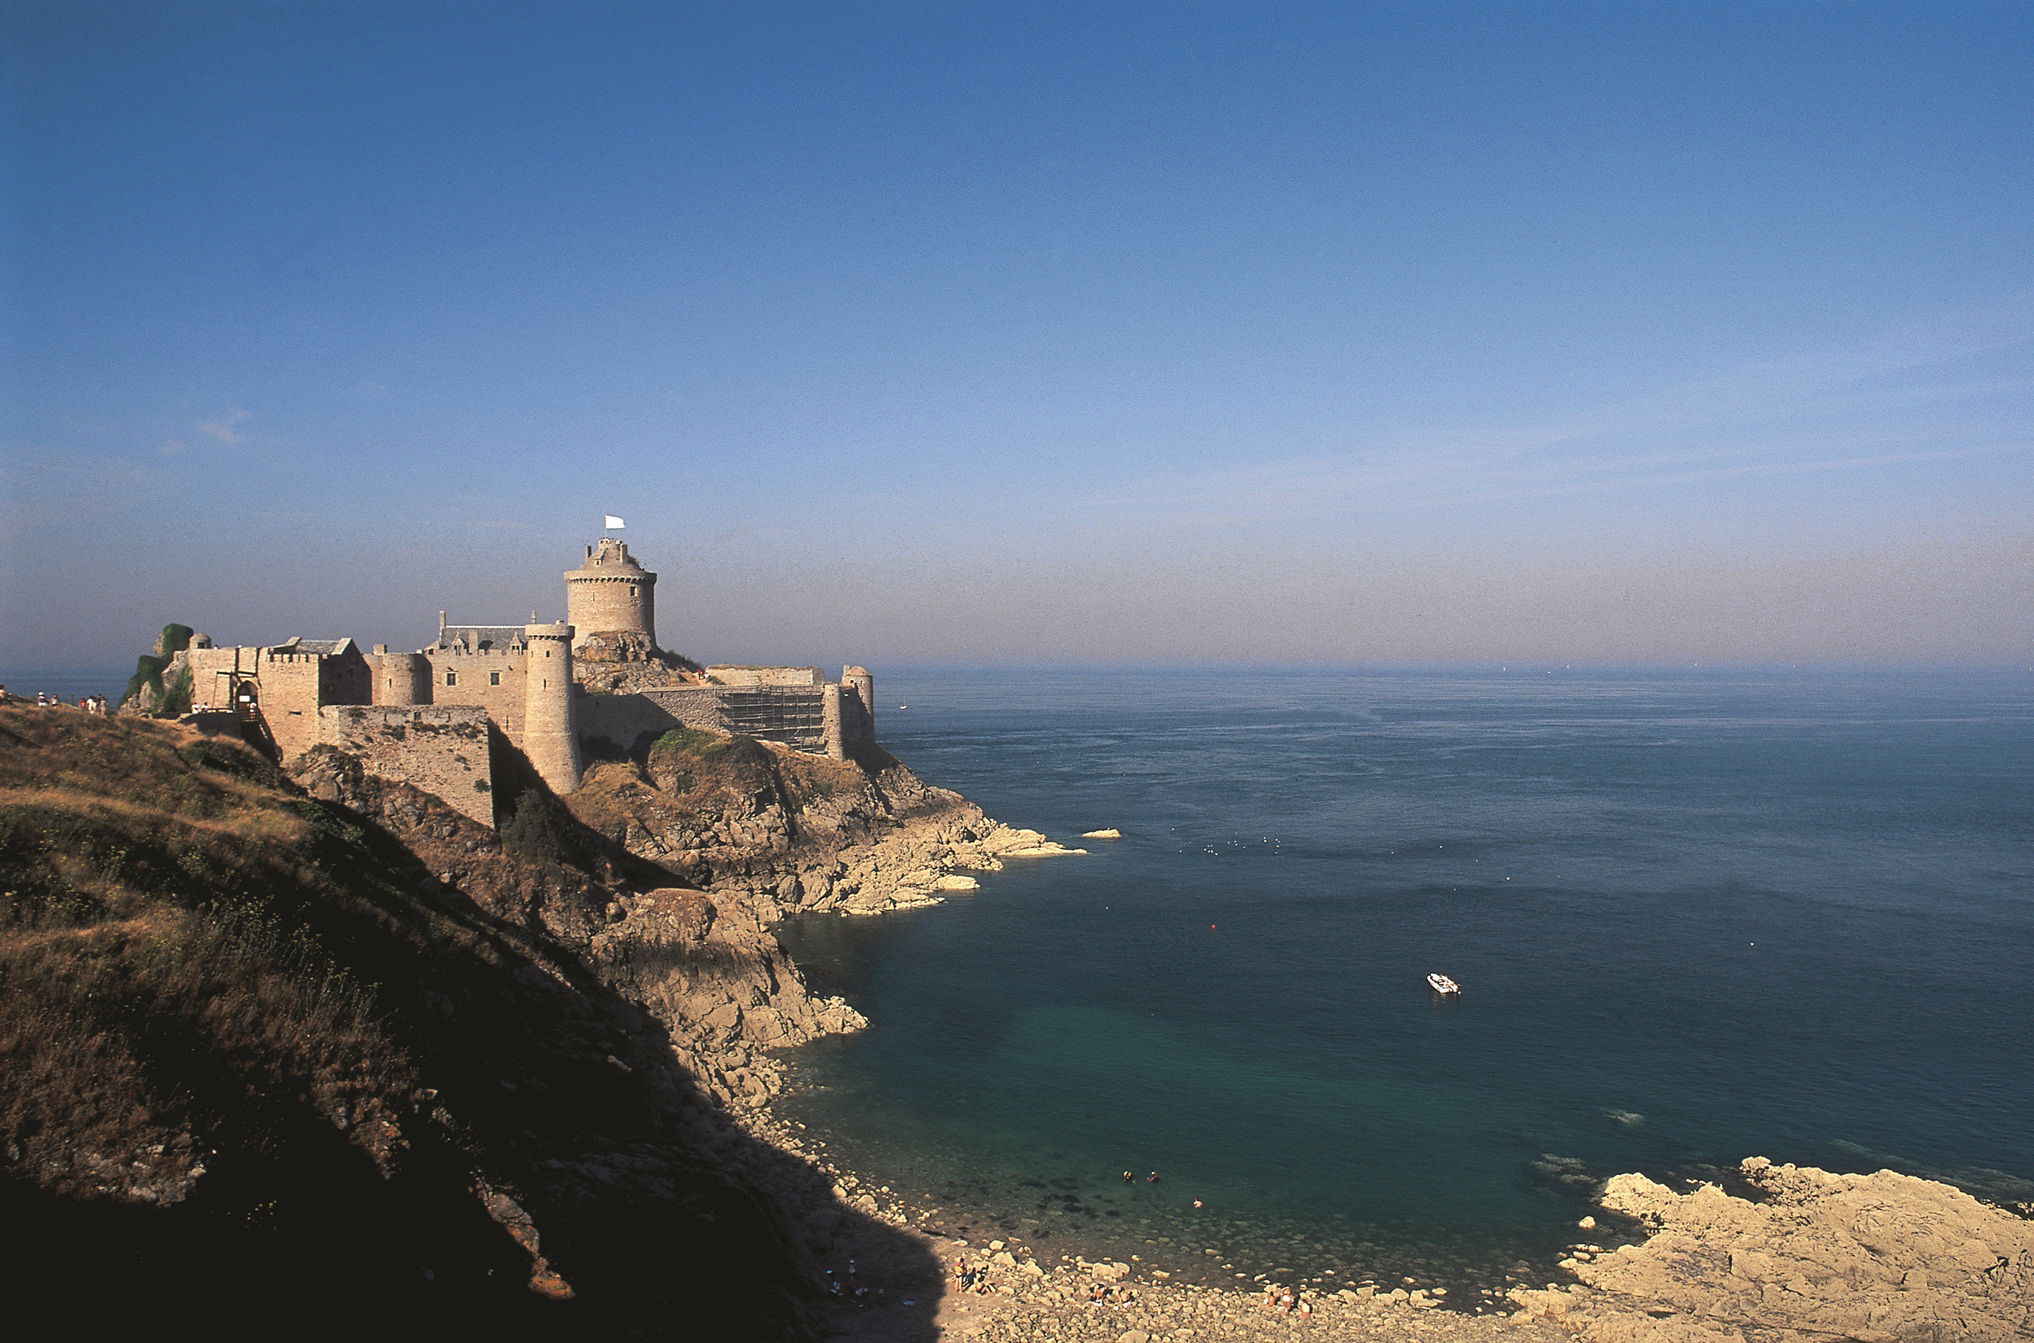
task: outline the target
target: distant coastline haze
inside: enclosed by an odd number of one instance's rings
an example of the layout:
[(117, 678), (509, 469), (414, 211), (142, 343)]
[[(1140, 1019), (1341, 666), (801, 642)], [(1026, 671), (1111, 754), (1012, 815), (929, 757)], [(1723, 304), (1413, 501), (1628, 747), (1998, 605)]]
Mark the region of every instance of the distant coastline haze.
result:
[(227, 644), (337, 637), (413, 650), (450, 620), (520, 624), (611, 514), (658, 567), (658, 639), (699, 661), (1022, 663), (1842, 662), (2034, 664), (2034, 9), (2001, 4), (1611, 6), (439, 4), (400, 7), (76, 2), (0, 13), (0, 668), (118, 666), (178, 619)]

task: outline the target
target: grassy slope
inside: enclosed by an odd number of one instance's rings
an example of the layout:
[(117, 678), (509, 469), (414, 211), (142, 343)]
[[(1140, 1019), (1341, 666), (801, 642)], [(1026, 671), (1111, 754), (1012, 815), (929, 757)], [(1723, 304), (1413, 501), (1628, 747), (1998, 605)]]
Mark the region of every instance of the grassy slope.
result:
[[(31, 709), (0, 710), (0, 1224), (32, 1232), (32, 1246), (10, 1264), (17, 1310), (54, 1306), (94, 1329), (201, 1315), (216, 1326), (275, 1324), (320, 1337), (366, 1327), (401, 1338), (440, 1324), (553, 1337), (793, 1338), (810, 1332), (802, 1263), (760, 1201), (723, 1172), (741, 1153), (687, 1151), (702, 1106), (656, 1023), (600, 986), (539, 932), (496, 918), (447, 886), (386, 834), (339, 808), (307, 800), (250, 752), (166, 725)], [(563, 1302), (531, 1292), (531, 1279), (575, 1291)]]

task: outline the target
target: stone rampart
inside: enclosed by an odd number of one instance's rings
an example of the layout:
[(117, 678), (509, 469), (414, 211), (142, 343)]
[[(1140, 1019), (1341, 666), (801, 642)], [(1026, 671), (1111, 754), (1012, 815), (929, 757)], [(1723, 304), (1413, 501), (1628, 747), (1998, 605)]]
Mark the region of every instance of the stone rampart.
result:
[(706, 674), (721, 685), (732, 687), (751, 686), (772, 686), (810, 688), (815, 689), (825, 684), (824, 676), (818, 667), (794, 667), (714, 665), (705, 668)]
[(744, 735), (811, 752), (830, 752), (826, 687), (799, 688), (770, 686), (679, 686), (649, 690), (633, 695), (583, 695), (576, 703), (579, 734), (594, 754), (635, 751), (673, 727), (682, 726), (727, 735)]
[(275, 655), (264, 649), (258, 672), (258, 702), (260, 716), (281, 760), (287, 763), (319, 742), (318, 718), (321, 657), (306, 653)]
[(581, 694), (574, 702), (577, 728), (582, 745), (590, 758), (638, 752), (666, 732), (680, 725), (724, 733), (729, 730), (717, 716), (717, 706), (704, 703), (673, 709), (650, 699), (646, 694)]
[(231, 673), (237, 668), (248, 675), (258, 672), (260, 649), (247, 647), (205, 648), (191, 647), (185, 654), (192, 679), (192, 711), (231, 711)]
[(316, 715), (320, 742), (357, 757), (368, 772), (391, 781), (407, 783), (433, 795), (481, 825), (495, 826), (488, 711), (473, 705), (401, 706), (340, 705), (321, 708)]

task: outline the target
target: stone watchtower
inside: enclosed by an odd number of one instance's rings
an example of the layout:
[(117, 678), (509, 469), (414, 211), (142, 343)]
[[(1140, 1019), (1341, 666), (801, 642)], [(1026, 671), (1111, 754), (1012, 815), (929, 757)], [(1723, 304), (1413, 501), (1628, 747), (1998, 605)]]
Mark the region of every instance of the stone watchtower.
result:
[(603, 537), (596, 546), (587, 546), (584, 563), (564, 575), (567, 591), (567, 622), (574, 628), (573, 652), (610, 660), (637, 660), (647, 658), (657, 650), (654, 623), (654, 590), (657, 574), (645, 570), (629, 554), (626, 543)]
[(529, 624), (522, 629), (526, 652), (521, 750), (552, 791), (562, 795), (578, 788), (583, 763), (573, 713), (574, 682), (572, 672), (573, 627), (569, 623)]

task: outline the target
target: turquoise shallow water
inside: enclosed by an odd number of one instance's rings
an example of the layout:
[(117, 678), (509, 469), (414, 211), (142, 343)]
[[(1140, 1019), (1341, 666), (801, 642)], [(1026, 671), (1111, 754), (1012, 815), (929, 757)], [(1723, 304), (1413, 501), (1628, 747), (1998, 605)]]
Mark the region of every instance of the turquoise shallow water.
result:
[[(1333, 1279), (1404, 1273), (1466, 1285), (1552, 1264), (1599, 1177), (1627, 1168), (1678, 1176), (1754, 1153), (1848, 1170), (1890, 1165), (2003, 1197), (2034, 1198), (2034, 841), (2034, 678), (2023, 672), (1575, 672), (903, 672), (878, 682), (881, 737), (921, 775), (1058, 838), (1116, 825), (1125, 839), (1088, 842), (1089, 856), (1015, 865), (943, 906), (877, 918), (799, 920), (785, 938), (817, 984), (861, 1006), (872, 1028), (795, 1052), (789, 1110), (853, 1168), (940, 1205), (949, 1224), (1230, 1274), (1282, 1269)], [(1422, 980), (1437, 968), (1465, 984), (1461, 1001), (1437, 1001)]]

